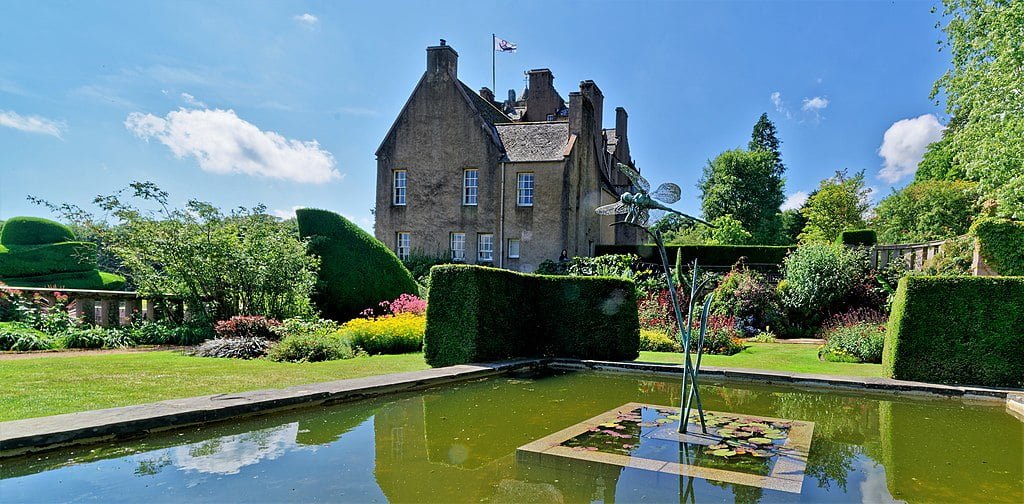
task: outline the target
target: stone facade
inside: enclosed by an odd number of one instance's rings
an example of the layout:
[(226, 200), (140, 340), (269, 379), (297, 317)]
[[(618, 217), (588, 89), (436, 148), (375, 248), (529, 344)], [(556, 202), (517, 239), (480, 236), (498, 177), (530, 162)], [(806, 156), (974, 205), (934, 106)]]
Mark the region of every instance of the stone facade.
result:
[[(583, 81), (578, 92), (570, 93), (568, 104), (555, 90), (550, 69), (530, 70), (530, 87), (517, 99), (512, 91), (505, 102), (496, 102), (492, 91), (486, 88), (477, 93), (457, 79), (457, 51), (444, 44), (427, 48), (427, 68), (376, 153), (378, 163), (375, 232), (377, 238), (400, 254), (452, 257), (453, 238), (463, 237), (464, 262), (490, 265), (531, 272), (545, 259), (557, 260), (563, 248), (571, 255), (592, 256), (596, 244), (637, 244), (636, 231), (623, 226), (610, 227), (613, 218), (594, 214), (595, 207), (617, 200), (622, 191), (629, 190), (629, 182), (613, 166), (618, 161), (635, 167), (629, 153), (625, 109), (617, 108), (615, 129), (602, 129), (603, 94), (593, 81)], [(476, 181), (475, 200), (467, 197), (467, 187)], [(484, 253), (489, 242), (493, 253)]]

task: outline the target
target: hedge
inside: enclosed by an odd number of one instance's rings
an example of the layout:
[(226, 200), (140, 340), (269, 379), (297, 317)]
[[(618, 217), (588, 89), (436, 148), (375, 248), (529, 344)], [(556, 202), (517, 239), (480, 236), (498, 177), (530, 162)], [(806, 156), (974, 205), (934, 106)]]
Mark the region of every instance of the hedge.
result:
[[(678, 265), (681, 261), (686, 265), (697, 259), (701, 265), (710, 266), (729, 267), (735, 264), (741, 257), (745, 257), (748, 263), (782, 265), (783, 260), (788, 253), (796, 249), (796, 246), (727, 245), (667, 245), (666, 249), (670, 264)], [(598, 245), (595, 249), (596, 255), (631, 254), (639, 256), (643, 261), (660, 264), (661, 260), (657, 247), (653, 245)]]
[(869, 229), (849, 229), (841, 232), (836, 240), (836, 245), (859, 246), (874, 246), (877, 242), (877, 234), (875, 230)]
[(15, 245), (34, 245), (74, 241), (75, 236), (71, 229), (57, 222), (42, 218), (34, 217), (13, 217), (5, 222), (4, 226), (0, 230), (0, 242), (6, 246)]
[(993, 218), (981, 218), (972, 225), (970, 233), (977, 238), (980, 246), (980, 255), (985, 262), (1001, 275), (1012, 276), (1024, 276), (1024, 222)]
[(86, 242), (64, 242), (44, 245), (30, 245), (22, 246), (16, 245), (0, 248), (0, 254), (4, 254), (0, 260), (0, 277), (18, 277), (44, 274), (89, 271), (97, 268), (96, 259), (97, 249), (95, 244)]
[(886, 335), (883, 357), (883, 366), (887, 376), (898, 379), (949, 384), (966, 384), (986, 386), (1024, 387), (1024, 277), (936, 277), (908, 276), (901, 280), (894, 299)]
[(309, 239), (308, 252), (321, 258), (318, 283), (313, 299), (324, 316), (339, 321), (346, 321), (356, 317), (363, 309), (374, 307), (381, 301), (394, 299), (404, 293), (418, 294), (417, 284), (409, 272), (390, 249), (357, 226), (340, 215), (329, 211), (317, 209), (297, 209), (296, 214), (300, 237)]
[(125, 278), (119, 275), (93, 269), (88, 271), (60, 273), (10, 278), (0, 278), (0, 282), (17, 287), (49, 287), (71, 289), (112, 290), (123, 290), (126, 283)]
[(530, 356), (550, 356), (607, 360), (633, 360), (639, 356), (639, 326), (635, 288), (632, 281), (618, 278), (549, 276), (526, 274), (472, 265), (441, 265), (431, 269), (431, 284), (424, 341), (424, 350), (426, 362), (434, 367)]

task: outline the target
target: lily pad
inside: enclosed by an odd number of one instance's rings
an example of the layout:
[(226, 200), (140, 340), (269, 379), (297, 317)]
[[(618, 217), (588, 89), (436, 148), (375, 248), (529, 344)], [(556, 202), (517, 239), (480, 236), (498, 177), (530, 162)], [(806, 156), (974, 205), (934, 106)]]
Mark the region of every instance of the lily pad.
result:
[(723, 449), (720, 449), (712, 452), (712, 455), (723, 457), (729, 457), (737, 454), (734, 450)]
[(752, 443), (759, 444), (772, 444), (773, 441), (770, 439), (762, 437), (753, 437), (746, 440)]

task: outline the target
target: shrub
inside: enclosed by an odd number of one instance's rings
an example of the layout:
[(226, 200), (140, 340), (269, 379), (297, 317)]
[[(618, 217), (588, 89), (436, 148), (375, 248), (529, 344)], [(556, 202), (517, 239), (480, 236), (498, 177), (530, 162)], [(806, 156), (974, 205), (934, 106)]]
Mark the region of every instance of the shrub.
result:
[(379, 354), (395, 354), (417, 352), (422, 349), (426, 321), (424, 316), (408, 313), (403, 313), (395, 315), (378, 318), (374, 320), (366, 319), (355, 319), (346, 323), (341, 327), (340, 332), (352, 345), (372, 355)]
[(314, 362), (353, 358), (355, 354), (347, 340), (338, 332), (326, 334), (317, 331), (310, 333), (288, 335), (270, 349), (267, 356), (270, 360), (292, 362)]
[(553, 356), (591, 359), (632, 360), (638, 356), (639, 327), (635, 284), (629, 280), (597, 277), (572, 277), (533, 275), (471, 265), (436, 266), (432, 271), (424, 352), (427, 361), (433, 367), (527, 356)]
[[(740, 331), (736, 329), (736, 322), (733, 317), (715, 315), (708, 317), (703, 348), (705, 353), (719, 355), (733, 355), (743, 350), (745, 346), (742, 340)], [(699, 320), (694, 320), (692, 337), (695, 342), (699, 337)]]
[(887, 328), (883, 364), (886, 374), (891, 378), (949, 384), (967, 384), (1004, 387), (1024, 387), (1024, 278), (974, 277), (931, 277), (909, 276), (900, 281)]
[[(641, 329), (659, 331), (666, 334), (678, 334), (678, 325), (675, 318), (674, 309), (671, 303), (670, 292), (667, 288), (662, 290), (644, 295), (638, 302), (638, 318)], [(678, 287), (677, 291), (681, 304), (686, 299)]]
[(382, 301), (375, 307), (367, 308), (360, 312), (360, 317), (365, 318), (374, 318), (407, 313), (418, 315), (425, 315), (426, 311), (427, 303), (423, 298), (410, 294), (403, 294), (392, 301)]
[(874, 246), (877, 242), (877, 235), (875, 231), (871, 229), (849, 229), (841, 232), (836, 240), (836, 245), (857, 246)]
[(754, 336), (751, 341), (759, 343), (776, 343), (777, 339), (776, 335), (769, 329)]
[(277, 335), (277, 339), (282, 339), (290, 336), (309, 335), (326, 335), (337, 331), (340, 326), (335, 322), (331, 320), (312, 317), (293, 317), (283, 320), (281, 324), (272, 328), (273, 332)]
[(7, 245), (34, 245), (75, 241), (75, 236), (71, 229), (64, 225), (48, 219), (22, 216), (24, 217), (14, 217), (6, 221), (4, 226), (0, 230), (0, 243)]
[(219, 338), (207, 341), (188, 352), (190, 356), (247, 359), (255, 359), (260, 358), (267, 354), (273, 343), (267, 338), (244, 336), (239, 337)]
[(850, 325), (843, 325), (829, 329), (823, 333), (825, 344), (819, 354), (827, 361), (838, 362), (881, 363), (885, 336), (885, 326), (877, 322), (857, 322)]
[(218, 339), (231, 338), (253, 338), (276, 339), (277, 335), (273, 329), (281, 325), (279, 321), (261, 316), (234, 316), (229, 319), (217, 322), (213, 329)]
[(760, 274), (741, 266), (736, 266), (721, 282), (715, 292), (711, 307), (711, 313), (733, 317), (743, 337), (752, 337), (771, 326), (779, 326), (782, 310), (774, 287)]
[(113, 348), (123, 348), (136, 345), (129, 332), (111, 328), (106, 328), (98, 326), (90, 327), (72, 327), (60, 335), (58, 339), (58, 345), (63, 348), (86, 349)]
[(993, 218), (982, 218), (975, 222), (970, 229), (971, 234), (978, 238), (981, 258), (999, 274), (1007, 276), (1024, 276), (1024, 222)]
[(189, 346), (198, 344), (214, 337), (214, 332), (211, 324), (200, 321), (190, 321), (180, 325), (171, 324), (173, 335), (172, 340), (167, 343), (171, 344)]
[(173, 326), (163, 321), (155, 321), (141, 320), (139, 321), (134, 321), (127, 329), (134, 341), (141, 345), (164, 345), (176, 343), (176, 333)]
[(670, 352), (681, 352), (682, 348), (680, 343), (676, 339), (661, 331), (646, 329), (640, 329), (640, 336), (639, 351)]
[(19, 351), (44, 350), (53, 348), (54, 344), (53, 337), (36, 329), (29, 325), (21, 322), (0, 322), (0, 350), (9, 351)]
[(340, 215), (325, 210), (309, 209), (298, 209), (296, 213), (300, 236), (309, 239), (308, 252), (321, 258), (321, 266), (314, 300), (325, 317), (340, 321), (352, 319), (366, 307), (385, 299), (394, 299), (404, 293), (418, 294), (417, 284), (410, 273), (386, 246)]
[[(973, 259), (974, 245), (973, 237), (968, 236), (949, 238), (941, 245), (938, 253), (924, 262), (922, 272), (929, 276), (970, 276)], [(893, 261), (889, 264), (896, 263), (903, 264), (903, 261)]]
[(786, 284), (785, 295), (782, 300), (787, 306), (801, 311), (806, 314), (825, 313), (831, 311), (841, 302), (850, 295), (867, 272), (866, 257), (862, 251), (825, 244), (808, 244), (797, 249), (793, 254), (786, 258), (784, 272)]
[(861, 307), (856, 308), (840, 313), (834, 314), (825, 319), (820, 329), (819, 336), (824, 339), (827, 339), (827, 333), (832, 330), (862, 323), (867, 323), (877, 325), (884, 325), (888, 318), (886, 314), (874, 308)]

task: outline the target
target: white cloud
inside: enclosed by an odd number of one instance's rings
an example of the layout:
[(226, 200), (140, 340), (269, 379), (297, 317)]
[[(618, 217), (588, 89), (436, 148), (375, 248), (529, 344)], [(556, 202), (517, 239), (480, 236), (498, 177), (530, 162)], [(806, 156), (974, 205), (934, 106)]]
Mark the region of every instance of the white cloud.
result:
[(300, 23), (310, 26), (317, 24), (319, 20), (318, 17), (309, 13), (304, 13), (300, 15), (293, 16), (293, 19)]
[(302, 206), (292, 206), (289, 210), (275, 209), (271, 211), (272, 215), (282, 219), (289, 219), (296, 216), (296, 209), (305, 208)]
[(933, 114), (925, 114), (918, 117), (899, 120), (892, 124), (885, 132), (878, 153), (884, 160), (883, 166), (878, 175), (880, 179), (890, 183), (895, 183), (915, 173), (918, 164), (921, 160), (928, 145), (941, 139), (945, 128)]
[(824, 109), (830, 104), (828, 99), (816, 96), (812, 98), (803, 100), (803, 104), (801, 109), (805, 111), (820, 111)]
[(776, 91), (770, 94), (770, 98), (777, 111), (783, 114), (788, 118), (791, 118), (791, 114), (783, 101), (781, 97), (781, 92)]
[(65, 122), (61, 121), (57, 121), (33, 115), (23, 116), (13, 111), (4, 110), (0, 110), (0, 126), (11, 128), (25, 132), (41, 134), (53, 136), (59, 139), (62, 138), (61, 133), (67, 130), (67, 126)]
[(238, 117), (233, 110), (209, 109), (198, 110), (180, 109), (162, 117), (135, 112), (128, 115), (124, 124), (128, 130), (144, 140), (156, 139), (169, 148), (177, 158), (194, 156), (203, 170), (220, 174), (238, 173), (305, 183), (324, 183), (342, 177), (335, 167), (335, 158), (315, 140), (307, 141), (288, 139), (275, 132), (261, 130), (256, 126)]
[(782, 210), (798, 209), (802, 207), (809, 197), (808, 193), (804, 191), (797, 191), (787, 197), (780, 208)]
[(189, 105), (197, 107), (205, 108), (207, 104), (197, 99), (192, 95), (183, 91), (180, 95), (183, 101)]

